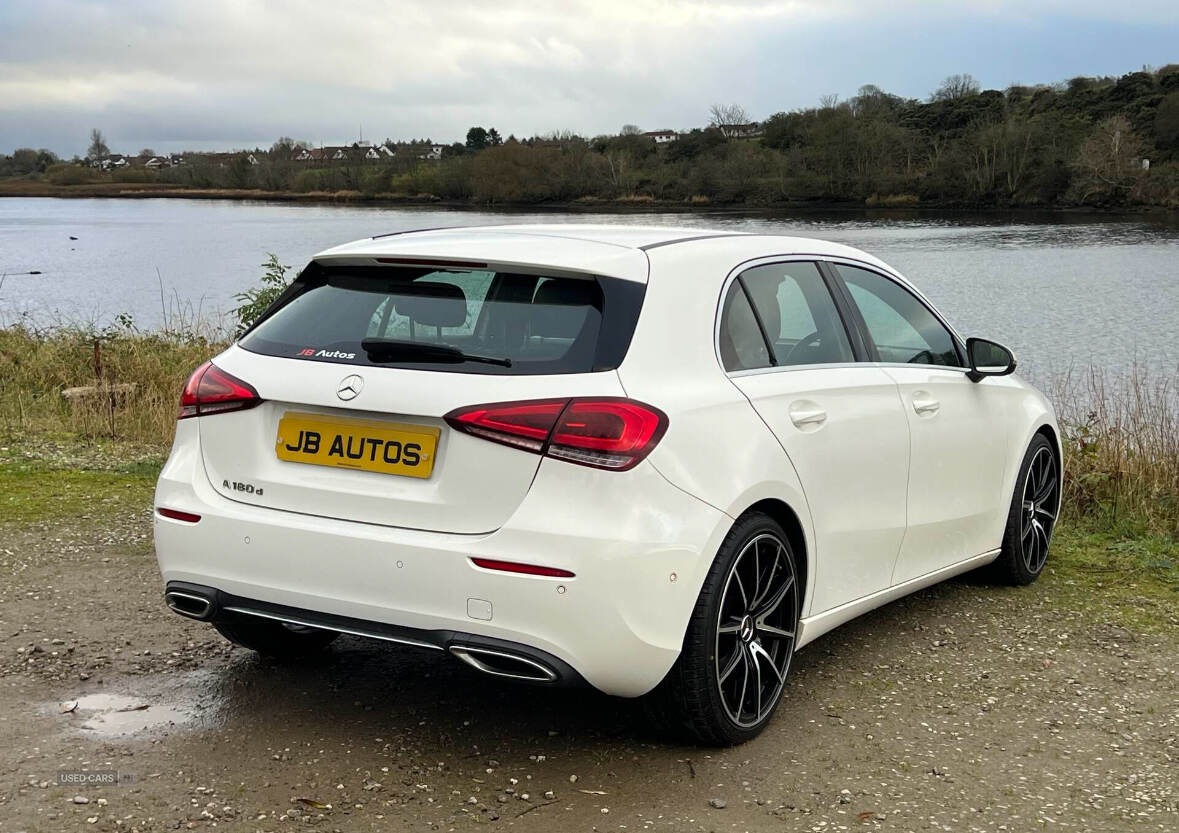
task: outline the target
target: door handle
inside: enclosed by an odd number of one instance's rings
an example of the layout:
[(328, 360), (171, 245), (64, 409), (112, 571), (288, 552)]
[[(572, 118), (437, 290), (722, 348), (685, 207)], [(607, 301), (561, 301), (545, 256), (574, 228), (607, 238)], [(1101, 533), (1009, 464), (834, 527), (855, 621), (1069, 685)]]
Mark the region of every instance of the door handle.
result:
[(920, 415), (932, 415), (938, 412), (940, 408), (940, 402), (932, 398), (929, 394), (922, 391), (917, 391), (913, 396), (912, 403), (915, 412)]
[(791, 420), (796, 427), (813, 426), (817, 427), (823, 424), (827, 418), (827, 412), (811, 403), (797, 403), (791, 406), (789, 413)]

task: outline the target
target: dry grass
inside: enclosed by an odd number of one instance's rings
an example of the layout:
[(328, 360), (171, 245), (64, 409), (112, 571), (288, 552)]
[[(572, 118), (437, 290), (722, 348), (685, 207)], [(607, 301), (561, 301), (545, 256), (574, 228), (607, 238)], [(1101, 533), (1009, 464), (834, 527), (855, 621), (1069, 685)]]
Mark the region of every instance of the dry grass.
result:
[[(87, 326), (59, 326), (41, 332), (19, 325), (0, 328), (0, 428), (7, 436), (46, 437), (60, 434), (166, 445), (172, 437), (180, 389), (191, 370), (229, 344), (225, 327), (189, 324), (151, 333), (125, 328), (98, 332)], [(1157, 376), (1140, 367), (1118, 377), (1097, 369), (1063, 374), (1047, 386), (1059, 412), (1066, 456), (1065, 519), (1101, 529), (1179, 534), (1179, 371)], [(97, 395), (77, 404), (63, 400), (62, 391), (73, 386), (134, 384), (134, 391), (127, 395)], [(99, 344), (99, 364), (95, 364), (95, 344)]]
[[(20, 325), (0, 329), (0, 428), (8, 436), (67, 433), (89, 438), (108, 437), (157, 444), (167, 443), (173, 434), (180, 390), (194, 367), (226, 347), (226, 337), (212, 329), (141, 333), (124, 330), (97, 332), (85, 327), (68, 327), (39, 332)], [(62, 398), (63, 389), (93, 385), (98, 392), (69, 402)], [(133, 391), (116, 386), (133, 384)]]
[(1056, 405), (1064, 433), (1066, 479), (1065, 506), (1067, 516), (1090, 519), (1115, 527), (1125, 523), (1142, 525), (1153, 531), (1179, 534), (1179, 370), (1166, 374), (1153, 373), (1138, 365), (1122, 376), (1094, 368), (1062, 374), (1052, 383), (1050, 395)]

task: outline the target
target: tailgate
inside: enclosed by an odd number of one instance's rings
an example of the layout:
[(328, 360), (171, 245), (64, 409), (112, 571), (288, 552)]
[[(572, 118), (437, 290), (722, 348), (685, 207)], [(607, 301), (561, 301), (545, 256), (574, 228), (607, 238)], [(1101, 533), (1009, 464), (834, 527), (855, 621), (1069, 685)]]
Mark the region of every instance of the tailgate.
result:
[[(214, 488), (229, 499), (270, 508), (351, 521), (456, 533), (485, 533), (502, 526), (528, 492), (541, 458), (528, 452), (451, 430), (441, 418), (455, 408), (493, 402), (575, 396), (621, 396), (625, 394), (614, 371), (546, 376), (486, 375), (315, 362), (255, 354), (235, 346), (214, 360), (217, 366), (253, 385), (264, 401), (252, 409), (200, 418), (200, 439), (205, 470)], [(299, 431), (317, 430), (322, 446), (337, 442), (344, 455), (313, 454), (318, 463), (297, 461), (301, 455), (279, 449), (280, 423), (286, 417), (281, 445), (300, 449)], [(414, 454), (426, 457), (431, 467), (426, 477), (419, 466), (403, 465), (401, 446), (422, 445)], [(360, 392), (346, 402), (337, 393), (348, 377), (359, 377)]]

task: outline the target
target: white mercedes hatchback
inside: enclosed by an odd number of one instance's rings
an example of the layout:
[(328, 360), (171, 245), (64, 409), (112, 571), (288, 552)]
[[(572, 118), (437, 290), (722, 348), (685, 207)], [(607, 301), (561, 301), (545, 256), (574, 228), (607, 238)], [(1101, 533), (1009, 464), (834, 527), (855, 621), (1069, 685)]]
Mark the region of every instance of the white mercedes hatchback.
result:
[(1041, 394), (1015, 376), (1012, 353), (991, 341), (960, 338), (923, 296), (887, 265), (856, 249), (811, 239), (662, 228), (553, 225), (428, 230), (374, 237), (320, 253), (239, 342), (195, 371), (183, 391), (175, 444), (156, 491), (155, 540), (168, 605), (179, 614), (210, 622), (229, 640), (267, 655), (299, 657), (346, 633), (445, 652), (485, 674), (551, 685), (585, 684), (624, 698), (648, 695), (660, 713), (704, 743), (735, 744), (759, 733), (779, 702), (795, 650), (861, 613), (959, 573), (988, 565), (999, 581), (1030, 583), (1044, 567), (1061, 496), (1061, 452), (1053, 409)]

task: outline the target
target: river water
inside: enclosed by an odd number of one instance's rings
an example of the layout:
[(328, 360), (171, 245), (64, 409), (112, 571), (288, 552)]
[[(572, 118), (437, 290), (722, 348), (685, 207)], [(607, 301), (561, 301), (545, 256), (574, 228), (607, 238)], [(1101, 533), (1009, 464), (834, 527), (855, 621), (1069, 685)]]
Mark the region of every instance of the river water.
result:
[(23, 319), (37, 326), (63, 322), (103, 325), (128, 312), (140, 328), (157, 325), (165, 314), (212, 318), (232, 308), (234, 294), (256, 283), (266, 252), (275, 252), (284, 263), (299, 267), (319, 250), (354, 239), (411, 228), (520, 222), (653, 224), (763, 231), (828, 239), (859, 247), (888, 262), (922, 288), (964, 335), (987, 336), (1011, 346), (1024, 368), (1038, 375), (1091, 364), (1121, 372), (1135, 362), (1168, 374), (1179, 368), (1179, 217), (1168, 215), (885, 213), (856, 212), (792, 215), (721, 212), (695, 213), (508, 212), (199, 200), (4, 198), (0, 208), (0, 325)]

